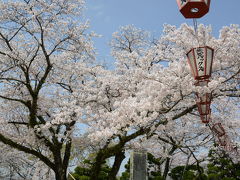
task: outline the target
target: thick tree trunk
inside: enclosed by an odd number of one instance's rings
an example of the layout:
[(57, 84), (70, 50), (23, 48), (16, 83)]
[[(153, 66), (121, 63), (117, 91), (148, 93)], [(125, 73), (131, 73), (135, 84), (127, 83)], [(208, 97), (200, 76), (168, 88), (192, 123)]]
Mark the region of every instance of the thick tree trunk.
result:
[(121, 151), (122, 152), (117, 153), (115, 156), (114, 164), (113, 165), (110, 174), (109, 172), (108, 180), (115, 180), (116, 178), (116, 176), (118, 172), (122, 162), (125, 157), (125, 152)]
[(62, 160), (61, 153), (61, 148), (62, 148), (61, 144), (57, 144), (54, 149), (53, 152), (55, 167), (54, 169), (55, 175), (56, 180), (67, 180), (67, 170), (70, 154), (69, 155), (71, 147), (71, 142), (69, 143), (67, 143), (65, 150), (65, 154), (63, 159)]
[(61, 172), (63, 173), (59, 174), (61, 173), (55, 173), (55, 179), (58, 180), (67, 180), (67, 176), (66, 173)]
[(61, 166), (57, 165), (55, 171), (55, 179), (58, 180), (67, 180), (67, 173), (65, 172), (67, 172), (65, 168), (64, 170)]

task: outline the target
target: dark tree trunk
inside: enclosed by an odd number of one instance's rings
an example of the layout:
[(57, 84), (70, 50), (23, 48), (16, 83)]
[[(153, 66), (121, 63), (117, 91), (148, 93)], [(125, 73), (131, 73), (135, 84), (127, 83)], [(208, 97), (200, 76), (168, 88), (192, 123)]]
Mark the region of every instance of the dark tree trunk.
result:
[(123, 151), (120, 152), (115, 155), (115, 156), (114, 164), (113, 164), (110, 174), (109, 172), (108, 180), (115, 180), (116, 178), (116, 176), (118, 172), (122, 162), (125, 157), (125, 152)]
[(56, 147), (55, 145), (53, 152), (55, 167), (54, 169), (55, 175), (56, 180), (67, 180), (67, 169), (69, 161), (70, 156), (71, 142), (70, 140), (70, 142), (66, 144), (65, 153), (64, 157), (62, 160), (61, 153), (62, 145), (58, 143), (56, 143)]
[(55, 172), (55, 176), (56, 180), (67, 180), (67, 176), (66, 172), (62, 171), (63, 172), (59, 171), (61, 172)]
[(60, 164), (56, 164), (55, 171), (54, 169), (55, 175), (55, 179), (58, 180), (67, 180), (67, 169), (63, 168), (64, 167)]

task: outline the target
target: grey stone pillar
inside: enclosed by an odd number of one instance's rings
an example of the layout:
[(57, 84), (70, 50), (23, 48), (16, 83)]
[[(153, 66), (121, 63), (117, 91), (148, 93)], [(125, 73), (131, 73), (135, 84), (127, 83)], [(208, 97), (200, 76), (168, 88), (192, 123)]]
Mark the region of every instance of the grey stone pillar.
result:
[(132, 153), (131, 151), (130, 164), (130, 180), (147, 180), (147, 152), (143, 151), (133, 151)]

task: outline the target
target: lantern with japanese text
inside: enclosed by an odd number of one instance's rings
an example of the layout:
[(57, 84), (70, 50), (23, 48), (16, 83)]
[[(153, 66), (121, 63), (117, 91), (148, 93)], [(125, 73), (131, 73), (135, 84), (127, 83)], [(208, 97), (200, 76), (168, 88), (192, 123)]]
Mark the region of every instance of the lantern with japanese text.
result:
[(185, 18), (200, 18), (206, 14), (208, 13), (210, 5), (210, 0), (177, 0), (177, 3), (180, 11)]
[(215, 50), (210, 47), (206, 46), (202, 47), (199, 47), (191, 49), (187, 54), (188, 62), (190, 66), (192, 73), (195, 79), (198, 80), (208, 79), (211, 75), (213, 59), (214, 51)]
[(220, 124), (222, 123), (217, 123), (213, 125), (211, 129), (212, 129), (212, 130), (217, 136), (221, 136), (225, 135), (225, 131), (222, 125)]
[[(196, 93), (197, 99), (196, 103), (197, 103), (198, 110), (202, 121), (204, 123), (209, 123), (209, 122), (211, 118), (210, 116), (211, 112), (210, 106), (211, 104), (211, 93), (206, 93), (200, 94), (202, 93)], [(196, 86), (202, 86), (200, 87), (206, 86), (207, 86), (207, 85), (209, 81), (210, 80), (200, 80), (195, 83)]]

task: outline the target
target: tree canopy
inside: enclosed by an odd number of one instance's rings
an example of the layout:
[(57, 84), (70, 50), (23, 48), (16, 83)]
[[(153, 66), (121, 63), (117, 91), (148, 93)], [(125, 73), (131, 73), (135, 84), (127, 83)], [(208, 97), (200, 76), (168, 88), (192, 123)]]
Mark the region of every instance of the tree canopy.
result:
[[(147, 150), (157, 158), (164, 158), (166, 175), (170, 167), (187, 160), (199, 164), (207, 155), (205, 149), (209, 149), (214, 141), (214, 137), (208, 127), (200, 123), (199, 116), (197, 111), (194, 93), (212, 92), (213, 96), (212, 105), (212, 123), (221, 121), (231, 141), (239, 142), (239, 104), (240, 88), (239, 83), (240, 61), (240, 29), (238, 25), (232, 25), (221, 29), (219, 37), (214, 37), (211, 32), (211, 26), (198, 25), (198, 37), (194, 32), (194, 28), (186, 24), (177, 27), (169, 25), (164, 25), (161, 37), (152, 40), (150, 33), (130, 25), (124, 26), (114, 33), (111, 43), (112, 55), (116, 62), (116, 67), (112, 69), (107, 68), (96, 60), (94, 47), (91, 39), (97, 34), (88, 32), (89, 24), (83, 20), (82, 15), (84, 4), (83, 0), (12, 0), (0, 2), (0, 114), (0, 141), (5, 147), (24, 152), (21, 156), (30, 158), (31, 162), (41, 161), (35, 169), (37, 173), (44, 169), (50, 179), (67, 180), (67, 171), (71, 158), (71, 151), (75, 148), (85, 155), (89, 153), (95, 154), (92, 162), (90, 180), (98, 179), (102, 166), (109, 157), (114, 159), (107, 179), (114, 179), (125, 156), (126, 151), (136, 148), (143, 148)], [(215, 49), (212, 77), (208, 87), (196, 87), (186, 61), (186, 54), (191, 48), (206, 45)]]

